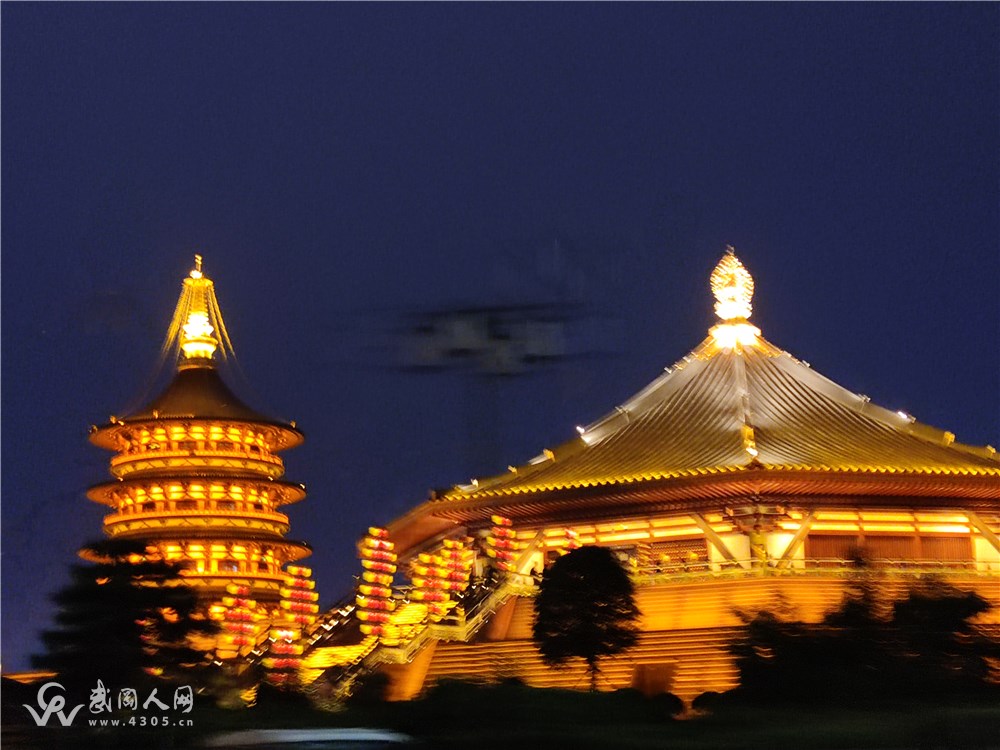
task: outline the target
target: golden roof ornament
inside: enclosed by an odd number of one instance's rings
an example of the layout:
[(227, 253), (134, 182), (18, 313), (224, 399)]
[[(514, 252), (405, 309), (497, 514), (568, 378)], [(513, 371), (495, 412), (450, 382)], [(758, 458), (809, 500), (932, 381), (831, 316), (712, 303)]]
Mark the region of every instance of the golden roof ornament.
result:
[(214, 296), (213, 282), (204, 276), (202, 269), (202, 256), (195, 254), (195, 266), (184, 280), (184, 291), (181, 298), (188, 298), (186, 321), (181, 325), (180, 348), (184, 359), (196, 359), (211, 360), (218, 346), (218, 341), (213, 334), (215, 330), (209, 320), (209, 295)]
[(190, 366), (201, 367), (210, 366), (218, 351), (223, 358), (232, 350), (215, 293), (213, 281), (204, 275), (201, 255), (194, 255), (194, 267), (184, 279), (181, 294), (174, 312), (164, 345), (163, 352), (171, 350), (178, 352), (178, 366), (183, 368)]
[(751, 275), (737, 257), (732, 246), (727, 246), (727, 251), (717, 265), (710, 277), (711, 290), (716, 300), (715, 311), (721, 322), (710, 330), (717, 344), (723, 349), (732, 349), (742, 346), (754, 345), (761, 331), (747, 322), (751, 314), (754, 283)]
[(752, 309), (751, 303), (754, 289), (753, 278), (735, 254), (734, 248), (730, 244), (726, 253), (716, 266), (710, 278), (711, 290), (716, 299), (715, 311), (722, 321), (745, 320), (750, 317)]

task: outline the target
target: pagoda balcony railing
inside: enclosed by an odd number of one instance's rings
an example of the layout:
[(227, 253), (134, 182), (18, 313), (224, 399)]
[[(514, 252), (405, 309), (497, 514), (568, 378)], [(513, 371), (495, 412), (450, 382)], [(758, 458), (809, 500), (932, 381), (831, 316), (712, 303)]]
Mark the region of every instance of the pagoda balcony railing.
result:
[(162, 471), (175, 471), (186, 468), (207, 469), (228, 469), (249, 470), (274, 478), (284, 475), (284, 463), (280, 457), (266, 453), (260, 453), (237, 450), (166, 450), (127, 454), (118, 454), (111, 459), (110, 465), (112, 473), (117, 477), (122, 478), (141, 473), (158, 473)]
[(277, 513), (269, 514), (265, 513), (209, 511), (179, 511), (175, 512), (155, 512), (120, 514), (111, 514), (105, 517), (104, 525), (110, 535), (151, 531), (162, 537), (164, 532), (175, 534), (181, 533), (194, 529), (203, 529), (208, 528), (223, 534), (238, 530), (263, 532), (274, 536), (276, 540), (281, 540), (288, 531), (290, 527), (287, 517)]
[(143, 508), (141, 504), (126, 505), (117, 512), (105, 515), (105, 524), (140, 518), (160, 518), (173, 519), (185, 517), (194, 517), (215, 516), (231, 518), (236, 517), (265, 520), (287, 525), (289, 520), (287, 515), (276, 511), (260, 510), (225, 501), (208, 501), (207, 507), (197, 507), (197, 501), (174, 501), (179, 504), (186, 502), (196, 503), (195, 507), (181, 507), (159, 504), (154, 508)]
[(277, 596), (281, 587), (284, 583), (284, 577), (283, 573), (235, 571), (209, 571), (199, 572), (192, 570), (184, 570), (182, 576), (192, 587), (217, 589), (224, 593), (227, 586), (233, 583), (240, 584), (244, 583), (253, 589), (264, 590)]

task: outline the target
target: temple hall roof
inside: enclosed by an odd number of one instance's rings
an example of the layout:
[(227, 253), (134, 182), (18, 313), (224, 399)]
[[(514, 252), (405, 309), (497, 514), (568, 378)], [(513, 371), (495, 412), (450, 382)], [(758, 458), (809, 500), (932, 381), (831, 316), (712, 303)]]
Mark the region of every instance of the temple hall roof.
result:
[(994, 477), (1000, 494), (1000, 459), (992, 447), (975, 447), (955, 443), (953, 434), (919, 423), (905, 413), (888, 410), (830, 380), (766, 340), (749, 321), (753, 281), (731, 250), (720, 262), (711, 280), (720, 322), (696, 349), (619, 407), (592, 424), (578, 428), (579, 436), (498, 477), (478, 480), (445, 493), (442, 500), (462, 500), (603, 485), (629, 484), (653, 480), (766, 470), (863, 474), (953, 475)]

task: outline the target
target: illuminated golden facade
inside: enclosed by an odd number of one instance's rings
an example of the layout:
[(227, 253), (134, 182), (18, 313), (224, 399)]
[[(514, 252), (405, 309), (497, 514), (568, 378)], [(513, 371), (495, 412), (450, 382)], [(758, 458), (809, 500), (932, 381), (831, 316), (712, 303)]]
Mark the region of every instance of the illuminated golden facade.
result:
[(278, 452), (300, 445), (304, 437), (294, 426), (265, 418), (242, 403), (224, 383), (216, 367), (217, 360), (233, 353), (211, 281), (201, 271), (201, 258), (197, 256), (195, 267), (185, 281), (164, 345), (164, 356), (176, 356), (176, 371), (168, 387), (148, 405), (126, 416), (112, 417), (107, 424), (92, 429), (90, 440), (98, 446), (115, 452), (109, 467), (115, 480), (90, 488), (88, 497), (111, 508), (104, 520), (104, 532), (113, 538), (141, 538), (154, 542), (166, 559), (185, 563), (187, 580), (198, 589), (199, 597), (208, 603), (222, 599), (231, 585), (245, 588), (250, 598), (268, 608), (278, 605), (286, 576), (281, 566), (310, 554), (306, 544), (285, 539), (290, 522), (282, 507), (305, 498), (304, 486), (283, 480), (284, 466)]
[[(951, 433), (923, 425), (905, 413), (886, 410), (824, 377), (768, 341), (750, 321), (754, 279), (729, 248), (710, 278), (718, 321), (702, 344), (630, 399), (590, 425), (578, 427), (576, 437), (502, 473), (439, 493), (387, 526), (401, 569), (419, 573), (415, 562), (454, 539), (477, 539), (480, 562), (497, 573), (489, 591), (465, 602), (440, 623), (427, 616), (408, 641), (372, 647), (366, 659), (393, 675), (392, 697), (407, 698), (440, 677), (517, 677), (539, 686), (586, 686), (584, 671), (546, 669), (531, 642), (533, 575), (558, 555), (584, 543), (612, 547), (634, 574), (644, 633), (637, 648), (603, 666), (603, 688), (648, 687), (651, 674), (663, 677), (665, 686), (688, 701), (703, 691), (733, 688), (737, 674), (726, 647), (740, 621), (733, 611), (785, 604), (813, 622), (838, 603), (854, 552), (860, 546), (885, 574), (885, 589), (899, 592), (908, 580), (933, 573), (1000, 604), (1000, 461), (994, 448), (958, 444)], [(498, 519), (512, 534), (503, 567), (488, 558)], [(337, 649), (320, 647), (304, 663), (317, 669), (338, 664)], [(416, 619), (422, 606), (403, 590), (393, 617)]]

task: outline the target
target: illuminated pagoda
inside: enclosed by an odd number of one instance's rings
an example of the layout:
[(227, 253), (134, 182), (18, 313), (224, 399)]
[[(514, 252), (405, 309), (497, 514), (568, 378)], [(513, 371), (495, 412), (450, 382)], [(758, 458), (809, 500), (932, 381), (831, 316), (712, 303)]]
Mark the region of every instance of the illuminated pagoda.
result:
[[(437, 619), (412, 595), (420, 586), (397, 587), (395, 620), (420, 623), (406, 640), (367, 645), (363, 663), (391, 675), (390, 697), (405, 700), (444, 676), (486, 679), (517, 677), (535, 686), (586, 687), (584, 666), (557, 671), (544, 666), (531, 640), (535, 575), (559, 555), (583, 544), (612, 547), (636, 581), (643, 635), (635, 649), (603, 662), (600, 687), (669, 690), (688, 701), (704, 691), (732, 689), (737, 683), (736, 667), (726, 648), (740, 625), (735, 609), (788, 608), (801, 620), (817, 621), (840, 601), (851, 562), (859, 548), (884, 575), (884, 587), (890, 596), (929, 571), (1000, 606), (1000, 462), (994, 448), (959, 444), (952, 434), (920, 423), (907, 414), (882, 408), (833, 382), (765, 339), (750, 321), (754, 279), (730, 248), (710, 276), (718, 321), (704, 341), (645, 388), (596, 422), (578, 428), (575, 437), (502, 474), (438, 493), (386, 527), (403, 572), (420, 567), (413, 564), (470, 537), (476, 553), (474, 582), (444, 618)], [(320, 641), (303, 662), (315, 672), (344, 667), (337, 648)], [(1000, 608), (979, 621), (989, 627), (1000, 626)]]
[(287, 575), (282, 566), (311, 554), (307, 544), (286, 539), (290, 522), (282, 507), (305, 498), (305, 486), (283, 480), (284, 464), (278, 453), (303, 443), (303, 436), (293, 423), (287, 424), (264, 416), (242, 403), (223, 381), (216, 363), (234, 355), (211, 280), (202, 273), (201, 256), (195, 256), (195, 266), (186, 279), (163, 346), (163, 358), (176, 358), (176, 368), (168, 387), (146, 406), (91, 430), (91, 443), (114, 452), (109, 466), (115, 480), (92, 487), (87, 497), (110, 507), (102, 525), (106, 534), (114, 538), (140, 538), (153, 542), (166, 559), (186, 564), (185, 577), (207, 605), (214, 605), (215, 614), (225, 625), (226, 602), (236, 593), (253, 603), (255, 611), (243, 619), (264, 622), (240, 627), (255, 632), (231, 645), (233, 655), (267, 629), (267, 613), (279, 608)]

